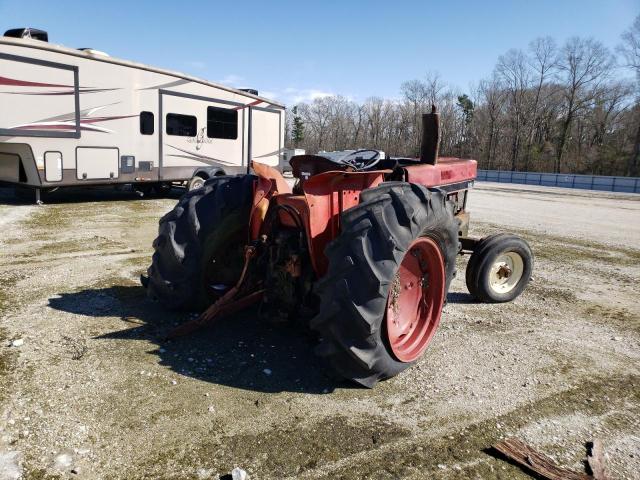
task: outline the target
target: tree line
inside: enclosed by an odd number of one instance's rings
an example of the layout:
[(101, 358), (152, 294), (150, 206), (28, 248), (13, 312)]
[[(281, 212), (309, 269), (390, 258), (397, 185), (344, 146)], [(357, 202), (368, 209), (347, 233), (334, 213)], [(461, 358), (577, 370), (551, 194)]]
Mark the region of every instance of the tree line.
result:
[(288, 116), (287, 145), (313, 152), (361, 148), (381, 149), (390, 154), (416, 157), (419, 152), (421, 133), (421, 114), (436, 105), (441, 115), (441, 155), (478, 159), (480, 168), (520, 171), (536, 171), (609, 175), (639, 175), (640, 137), (640, 14), (629, 29), (622, 34), (620, 44), (614, 53), (594, 39), (573, 37), (560, 46), (551, 37), (534, 39), (526, 50), (512, 49), (500, 56), (490, 77), (479, 81), (470, 91), (464, 92), (450, 86), (435, 72), (423, 78), (404, 82), (400, 87), (401, 99), (368, 98), (363, 102), (356, 102), (339, 95), (320, 98), (296, 105)]

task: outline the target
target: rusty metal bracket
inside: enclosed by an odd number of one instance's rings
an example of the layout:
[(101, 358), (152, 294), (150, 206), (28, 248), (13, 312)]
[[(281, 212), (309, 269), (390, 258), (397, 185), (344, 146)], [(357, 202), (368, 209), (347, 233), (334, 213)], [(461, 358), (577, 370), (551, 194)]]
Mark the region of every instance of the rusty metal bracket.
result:
[(235, 299), (243, 284), (251, 261), (256, 256), (256, 247), (252, 246), (245, 246), (244, 265), (239, 279), (235, 286), (228, 291), (214, 303), (209, 307), (197, 318), (189, 322), (182, 324), (170, 332), (166, 338), (168, 340), (189, 334), (199, 329), (210, 325), (221, 316), (232, 313), (248, 306), (260, 300), (264, 293), (263, 289), (251, 293), (239, 299)]
[(472, 253), (476, 248), (476, 246), (480, 239), (468, 237), (460, 237), (459, 239), (461, 246), (460, 254), (468, 254)]

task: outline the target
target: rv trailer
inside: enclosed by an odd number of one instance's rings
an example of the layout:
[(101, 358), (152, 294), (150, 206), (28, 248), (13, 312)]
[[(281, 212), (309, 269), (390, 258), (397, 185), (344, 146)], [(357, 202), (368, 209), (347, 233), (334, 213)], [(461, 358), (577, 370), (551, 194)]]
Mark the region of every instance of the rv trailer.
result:
[(33, 29), (9, 30), (0, 40), (0, 182), (36, 189), (37, 199), (40, 191), (58, 187), (130, 184), (144, 193), (154, 188), (161, 193), (174, 182), (183, 182), (190, 190), (199, 187), (210, 177), (225, 174), (246, 173), (253, 158), (277, 168), (284, 145), (284, 106), (259, 96), (256, 90), (239, 90), (182, 74), (114, 58), (92, 49), (72, 49), (47, 43), (47, 33)]

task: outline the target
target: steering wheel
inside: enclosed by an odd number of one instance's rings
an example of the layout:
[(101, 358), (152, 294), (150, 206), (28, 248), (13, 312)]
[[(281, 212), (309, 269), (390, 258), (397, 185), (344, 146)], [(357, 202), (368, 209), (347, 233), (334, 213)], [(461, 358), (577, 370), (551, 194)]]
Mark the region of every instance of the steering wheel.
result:
[[(349, 164), (353, 166), (358, 170), (364, 170), (369, 169), (376, 165), (381, 159), (381, 156), (379, 151), (372, 149), (360, 149), (347, 155), (341, 159), (344, 162)], [(363, 158), (363, 153), (372, 153), (367, 158)]]

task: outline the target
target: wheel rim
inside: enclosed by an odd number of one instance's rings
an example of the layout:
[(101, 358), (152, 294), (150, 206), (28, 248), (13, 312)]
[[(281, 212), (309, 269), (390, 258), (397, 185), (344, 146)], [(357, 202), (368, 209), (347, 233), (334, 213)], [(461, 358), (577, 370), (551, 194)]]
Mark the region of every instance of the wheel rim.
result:
[(419, 358), (426, 348), (438, 326), (444, 301), (445, 280), (444, 261), (439, 246), (432, 238), (422, 237), (417, 239), (409, 246), (391, 285), (387, 302), (386, 319), (387, 338), (393, 354), (399, 361), (410, 362)]
[(496, 293), (503, 294), (510, 292), (516, 287), (522, 278), (524, 273), (524, 262), (522, 257), (516, 252), (507, 252), (498, 256), (492, 265), (489, 274), (489, 284), (491, 289)]
[(204, 185), (205, 182), (204, 179), (197, 177), (198, 179), (193, 181), (191, 184), (191, 190), (194, 190), (200, 188)]

